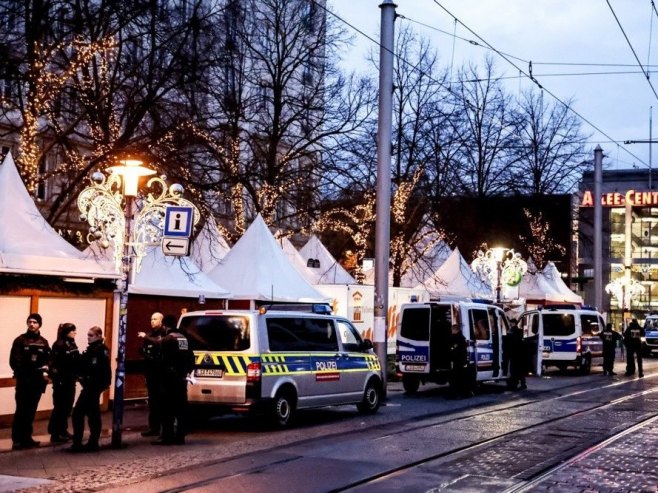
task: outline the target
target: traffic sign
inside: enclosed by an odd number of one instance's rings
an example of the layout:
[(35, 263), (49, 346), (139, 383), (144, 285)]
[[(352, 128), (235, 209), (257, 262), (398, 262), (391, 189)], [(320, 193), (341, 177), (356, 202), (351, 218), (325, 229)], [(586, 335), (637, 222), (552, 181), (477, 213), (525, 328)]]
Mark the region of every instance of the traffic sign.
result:
[(161, 245), (163, 254), (171, 256), (188, 256), (190, 249), (190, 242), (189, 238), (171, 237), (163, 237)]
[(163, 236), (170, 237), (189, 238), (192, 232), (192, 228), (194, 221), (194, 208), (190, 206), (167, 206), (165, 210), (165, 219)]

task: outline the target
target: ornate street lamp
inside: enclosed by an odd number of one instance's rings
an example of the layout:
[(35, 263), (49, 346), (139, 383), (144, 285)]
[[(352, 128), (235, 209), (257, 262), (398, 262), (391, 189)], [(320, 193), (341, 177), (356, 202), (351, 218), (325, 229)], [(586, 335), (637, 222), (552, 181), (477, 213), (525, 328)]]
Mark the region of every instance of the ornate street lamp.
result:
[(144, 167), (142, 161), (134, 159), (120, 160), (121, 165), (108, 168), (111, 173), (107, 178), (101, 172), (94, 172), (91, 178), (93, 184), (81, 191), (77, 201), (81, 214), (81, 220), (88, 222), (90, 226), (88, 237), (90, 243), (96, 241), (103, 248), (114, 247), (115, 268), (123, 275), (117, 286), (121, 290), (117, 353), (117, 365), (115, 378), (112, 435), (111, 447), (120, 448), (122, 444), (122, 428), (124, 405), (125, 375), (125, 361), (127, 330), (128, 289), (134, 273), (139, 271), (142, 259), (146, 253), (147, 247), (157, 245), (161, 239), (166, 209), (167, 205), (191, 206), (194, 210), (194, 226), (198, 223), (200, 216), (198, 209), (190, 202), (182, 198), (183, 187), (177, 183), (168, 188), (164, 177), (151, 177), (147, 183), (147, 188), (153, 191), (136, 202), (140, 178), (153, 175), (155, 171)]
[(474, 272), (484, 281), (494, 288), (496, 303), (502, 302), (502, 283), (511, 286), (517, 286), (521, 281), (523, 276), (527, 270), (527, 263), (522, 259), (521, 254), (516, 252), (512, 249), (501, 247), (495, 247), (485, 251), (479, 250), (471, 265)]
[(620, 308), (622, 309), (622, 313), (627, 312), (630, 314), (632, 306), (632, 300), (641, 294), (645, 292), (645, 287), (637, 281), (627, 276), (623, 276), (613, 280), (605, 286), (605, 291), (617, 300)]

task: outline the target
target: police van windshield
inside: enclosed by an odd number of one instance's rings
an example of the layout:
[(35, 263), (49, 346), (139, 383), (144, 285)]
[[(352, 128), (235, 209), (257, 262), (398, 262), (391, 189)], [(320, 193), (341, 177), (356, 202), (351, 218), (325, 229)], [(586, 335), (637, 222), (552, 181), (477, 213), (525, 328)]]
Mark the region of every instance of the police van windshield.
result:
[(544, 313), (543, 320), (544, 336), (567, 336), (573, 334), (575, 331), (575, 320), (573, 314), (563, 313), (565, 314), (553, 313)]
[(645, 324), (644, 326), (645, 330), (658, 330), (658, 318), (648, 318), (645, 320)]
[(181, 322), (180, 331), (187, 336), (191, 350), (230, 351), (241, 351), (250, 348), (250, 334), (249, 319), (244, 316), (222, 316), (214, 315), (212, 316), (184, 317)]

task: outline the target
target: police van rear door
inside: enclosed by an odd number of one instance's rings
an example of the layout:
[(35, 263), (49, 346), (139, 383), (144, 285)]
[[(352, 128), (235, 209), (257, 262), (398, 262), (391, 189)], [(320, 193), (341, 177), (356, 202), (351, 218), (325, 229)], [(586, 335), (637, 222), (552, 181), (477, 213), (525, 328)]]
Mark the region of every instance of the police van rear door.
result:
[(396, 354), (396, 360), (398, 364), (399, 371), (405, 373), (428, 374), (430, 371), (430, 346), (430, 304), (404, 304), (401, 308)]

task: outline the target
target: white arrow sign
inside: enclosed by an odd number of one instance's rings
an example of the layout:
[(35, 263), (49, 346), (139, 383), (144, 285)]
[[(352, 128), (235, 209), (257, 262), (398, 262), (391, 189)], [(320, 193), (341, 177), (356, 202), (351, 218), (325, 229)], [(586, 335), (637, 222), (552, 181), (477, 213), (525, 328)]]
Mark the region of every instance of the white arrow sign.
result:
[(175, 256), (189, 256), (190, 242), (189, 238), (169, 237), (163, 237), (161, 247), (164, 255)]

